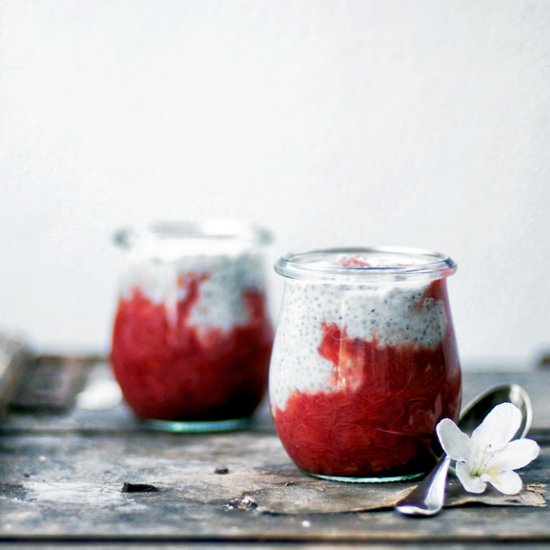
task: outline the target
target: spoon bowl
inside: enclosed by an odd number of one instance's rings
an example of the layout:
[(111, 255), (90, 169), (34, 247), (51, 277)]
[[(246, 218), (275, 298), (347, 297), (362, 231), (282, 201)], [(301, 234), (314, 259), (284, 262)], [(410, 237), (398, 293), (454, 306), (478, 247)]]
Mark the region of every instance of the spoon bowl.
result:
[(521, 423), (515, 438), (521, 438), (525, 436), (532, 426), (533, 412), (531, 401), (525, 389), (517, 384), (505, 384), (490, 388), (475, 398), (463, 408), (458, 425), (465, 433), (470, 434), (483, 420), (494, 407), (502, 403), (509, 402), (518, 407), (521, 413)]
[[(493, 408), (502, 403), (509, 402), (515, 405), (521, 411), (521, 424), (514, 438), (522, 438), (527, 434), (532, 425), (533, 411), (531, 401), (525, 389), (516, 384), (507, 384), (493, 387), (479, 395), (466, 406), (462, 411), (458, 425), (465, 433), (470, 434), (482, 421)], [(440, 512), (444, 504), (446, 481), (451, 459), (444, 454), (431, 471), (419, 484), (413, 491), (396, 504), (395, 509), (402, 514), (410, 516), (431, 516)]]

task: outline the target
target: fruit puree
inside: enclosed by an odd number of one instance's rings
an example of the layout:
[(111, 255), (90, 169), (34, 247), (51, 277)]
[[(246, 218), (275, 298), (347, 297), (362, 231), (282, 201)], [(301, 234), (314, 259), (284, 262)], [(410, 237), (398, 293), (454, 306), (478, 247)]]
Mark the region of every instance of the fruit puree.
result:
[[(433, 464), (435, 425), (444, 417), (457, 418), (460, 406), (461, 384), (460, 370), (447, 297), (445, 278), (428, 283), (375, 288), (340, 286), (291, 280), (287, 282), (285, 302), (272, 360), (270, 390), (272, 411), (277, 432), (286, 450), (299, 467), (310, 473), (350, 477), (391, 477), (425, 472)], [(357, 266), (358, 261), (346, 261), (344, 265)]]
[(243, 259), (212, 258), (199, 262), (188, 262), (183, 266), (165, 269), (163, 273), (144, 273), (129, 280), (128, 287), (120, 298), (114, 324), (112, 348), (112, 364), (126, 400), (137, 415), (146, 419), (197, 421), (236, 419), (250, 416), (262, 399), (266, 388), (272, 333), (264, 291), (241, 271), (247, 267)]

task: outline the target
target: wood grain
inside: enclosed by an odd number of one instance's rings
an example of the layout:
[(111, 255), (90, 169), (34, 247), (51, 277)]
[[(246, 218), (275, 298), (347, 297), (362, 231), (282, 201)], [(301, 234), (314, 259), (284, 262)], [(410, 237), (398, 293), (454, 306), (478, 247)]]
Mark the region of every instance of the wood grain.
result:
[[(177, 544), (199, 543), (215, 546), (222, 542), (270, 543), (274, 547), (291, 542), (350, 544), (366, 542), (385, 544), (426, 542), (452, 548), (482, 542), (512, 541), (539, 545), (550, 543), (550, 509), (528, 506), (505, 507), (476, 503), (445, 510), (438, 517), (420, 521), (402, 517), (391, 510), (391, 503), (413, 484), (366, 485), (362, 486), (333, 483), (306, 477), (291, 463), (273, 431), (265, 409), (252, 431), (228, 434), (188, 435), (147, 432), (122, 406), (106, 411), (77, 411), (65, 416), (10, 415), (0, 431), (0, 542), (85, 542), (101, 547), (112, 543)], [(466, 374), (465, 395), (471, 395), (492, 384), (508, 381), (523, 383), (531, 391), (538, 419), (534, 436), (544, 448), (541, 457), (524, 472), (524, 482), (540, 484), (539, 493), (548, 500), (546, 484), (550, 478), (549, 401), (545, 396), (549, 373), (536, 372), (529, 375)], [(122, 492), (124, 483), (147, 484), (158, 488), (158, 492)]]

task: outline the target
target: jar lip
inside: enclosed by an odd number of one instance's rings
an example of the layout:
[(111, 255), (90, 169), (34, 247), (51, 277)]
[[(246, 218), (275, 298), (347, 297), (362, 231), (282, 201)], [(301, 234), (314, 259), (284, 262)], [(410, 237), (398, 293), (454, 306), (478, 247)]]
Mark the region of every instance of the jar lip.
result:
[(171, 241), (178, 240), (239, 242), (255, 245), (266, 245), (272, 243), (272, 235), (270, 231), (263, 227), (237, 220), (227, 219), (211, 219), (198, 221), (187, 220), (175, 221), (155, 221), (144, 226), (125, 227), (118, 229), (113, 236), (115, 244), (125, 249), (130, 249), (141, 240), (158, 241)]
[(274, 269), (278, 274), (291, 279), (310, 279), (345, 282), (365, 282), (372, 279), (383, 280), (402, 280), (421, 276), (436, 279), (443, 278), (451, 275), (458, 269), (456, 264), (448, 255), (423, 249), (406, 247), (381, 246), (379, 247), (360, 247), (320, 249), (301, 253), (291, 253), (280, 258), (275, 264)]

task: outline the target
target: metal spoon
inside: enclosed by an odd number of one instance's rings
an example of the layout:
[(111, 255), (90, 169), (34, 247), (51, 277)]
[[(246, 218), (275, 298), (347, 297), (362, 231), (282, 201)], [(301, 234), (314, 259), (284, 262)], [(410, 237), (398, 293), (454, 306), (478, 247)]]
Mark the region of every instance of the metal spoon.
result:
[[(491, 388), (474, 399), (463, 409), (459, 422), (459, 427), (465, 432), (469, 434), (476, 428), (490, 411), (497, 405), (504, 402), (510, 402), (520, 409), (522, 416), (522, 421), (515, 438), (520, 438), (526, 435), (532, 424), (532, 418), (533, 414), (531, 401), (527, 393), (521, 386), (514, 384), (496, 386)], [(401, 500), (395, 507), (397, 511), (405, 515), (414, 516), (432, 516), (440, 512), (444, 503), (447, 476), (451, 460), (448, 456), (444, 455), (441, 459), (413, 491)]]

